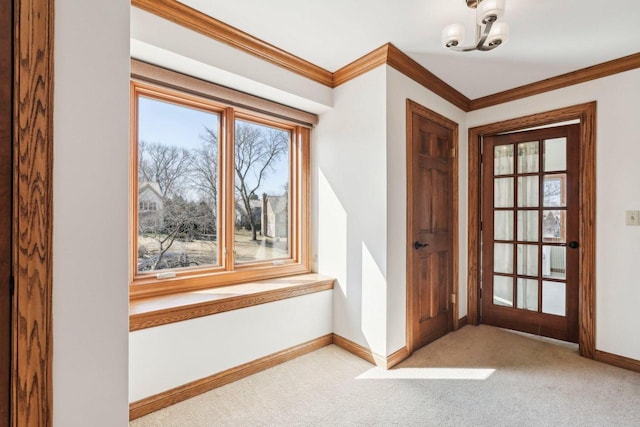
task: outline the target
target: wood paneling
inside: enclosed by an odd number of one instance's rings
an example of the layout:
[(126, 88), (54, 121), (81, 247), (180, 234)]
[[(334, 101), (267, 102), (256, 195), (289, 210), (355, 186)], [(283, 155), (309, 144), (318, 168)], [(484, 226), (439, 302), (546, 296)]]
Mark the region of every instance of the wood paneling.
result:
[(174, 0), (132, 0), (132, 5), (189, 29), (226, 44), (312, 80), (332, 88), (333, 82), (332, 73), (322, 68), (272, 45), (238, 29)]
[(18, 59), (14, 69), (14, 246), (14, 273), (16, 285), (15, 296), (16, 311), (14, 317), (14, 384), (13, 415), (15, 425), (20, 426), (51, 426), (52, 390), (51, 363), (52, 349), (51, 320), (52, 272), (52, 190), (53, 106), (53, 2), (42, 0), (17, 0), (14, 5), (15, 33), (14, 57)]
[(220, 287), (204, 291), (194, 291), (134, 300), (130, 304), (130, 331), (147, 328), (238, 309), (333, 289), (334, 285), (334, 279), (314, 274), (299, 275), (230, 286)]
[(487, 96), (475, 99), (470, 102), (469, 109), (470, 111), (488, 107), (554, 90), (589, 81), (605, 77), (640, 67), (640, 53), (631, 55), (554, 77), (537, 82)]
[(595, 190), (596, 181), (595, 174), (596, 102), (587, 103), (485, 125), (469, 129), (469, 184), (468, 189), (469, 201), (468, 262), (469, 269), (468, 282), (468, 315), (470, 324), (475, 324), (478, 320), (479, 287), (480, 281), (479, 273), (480, 245), (479, 237), (480, 225), (480, 146), (482, 136), (514, 131), (571, 120), (580, 120), (581, 146), (580, 177), (581, 181), (580, 198), (581, 215), (580, 224), (579, 310), (579, 352), (584, 357), (593, 358), (595, 354), (595, 252), (596, 245), (595, 218), (596, 195)]
[(13, 99), (12, 95), (13, 79), (13, 25), (12, 0), (0, 0), (0, 237), (0, 292), (0, 426), (10, 426), (11, 386), (12, 299), (10, 287), (12, 254), (12, 173), (12, 109)]
[(332, 334), (324, 336), (239, 366), (224, 371), (202, 379), (194, 381), (129, 404), (130, 418), (132, 420), (166, 407), (246, 377), (265, 370), (323, 347), (332, 343)]
[(640, 360), (633, 359), (618, 355), (605, 352), (599, 350), (595, 350), (594, 359), (600, 362), (608, 364), (640, 373)]

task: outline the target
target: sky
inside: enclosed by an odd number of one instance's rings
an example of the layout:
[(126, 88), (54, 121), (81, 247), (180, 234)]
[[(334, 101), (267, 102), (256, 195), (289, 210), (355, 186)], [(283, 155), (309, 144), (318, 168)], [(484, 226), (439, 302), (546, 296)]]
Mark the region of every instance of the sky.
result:
[[(150, 143), (160, 143), (182, 147), (190, 150), (202, 147), (202, 137), (205, 133), (205, 127), (218, 130), (220, 121), (219, 116), (214, 113), (169, 103), (142, 96), (139, 99), (138, 124), (138, 140)], [(282, 194), (284, 185), (288, 180), (287, 158), (283, 155), (280, 160), (274, 163), (275, 171), (270, 173), (268, 179), (264, 180), (258, 195), (264, 192), (268, 194)]]

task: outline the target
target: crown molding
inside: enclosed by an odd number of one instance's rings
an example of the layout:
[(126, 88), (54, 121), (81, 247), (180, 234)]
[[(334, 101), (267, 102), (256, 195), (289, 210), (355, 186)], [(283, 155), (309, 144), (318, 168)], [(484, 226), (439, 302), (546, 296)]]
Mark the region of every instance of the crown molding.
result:
[(333, 87), (333, 76), (331, 72), (255, 37), (223, 22), (174, 0), (132, 0), (131, 5), (141, 9), (218, 41), (243, 51), (264, 60), (329, 87)]
[(609, 61), (554, 77), (483, 97), (475, 99), (471, 101), (469, 111), (476, 110), (528, 97), (550, 91), (609, 76), (619, 73), (635, 69), (640, 67), (640, 53), (636, 53), (631, 55)]
[(388, 43), (382, 46), (341, 68), (333, 73), (201, 12), (174, 0), (131, 0), (132, 6), (139, 8), (204, 35), (331, 88), (337, 87), (383, 64), (389, 65), (434, 93), (466, 112), (472, 111), (524, 98), (634, 69), (640, 68), (640, 53), (634, 54), (515, 88), (472, 100), (439, 78), (392, 44)]

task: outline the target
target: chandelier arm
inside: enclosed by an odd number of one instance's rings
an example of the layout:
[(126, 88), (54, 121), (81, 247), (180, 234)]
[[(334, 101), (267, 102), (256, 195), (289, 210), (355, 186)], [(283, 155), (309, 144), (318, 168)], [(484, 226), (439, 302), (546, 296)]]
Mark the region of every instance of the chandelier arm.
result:
[[(453, 45), (446, 45), (449, 49), (460, 52), (468, 52), (477, 50), (482, 51), (488, 51), (493, 49), (500, 44), (492, 45), (484, 45), (487, 39), (493, 24), (496, 20), (497, 17), (492, 15), (488, 17), (485, 21), (485, 25), (479, 39), (475, 45), (465, 47)], [(477, 27), (481, 28), (480, 26)]]
[(496, 16), (490, 16), (484, 21), (486, 25), (484, 26), (484, 30), (480, 38), (477, 42), (476, 47), (476, 49), (481, 50), (491, 50), (489, 49), (482, 49), (487, 47), (489, 46), (485, 46), (485, 43), (488, 37), (493, 24), (496, 20)]

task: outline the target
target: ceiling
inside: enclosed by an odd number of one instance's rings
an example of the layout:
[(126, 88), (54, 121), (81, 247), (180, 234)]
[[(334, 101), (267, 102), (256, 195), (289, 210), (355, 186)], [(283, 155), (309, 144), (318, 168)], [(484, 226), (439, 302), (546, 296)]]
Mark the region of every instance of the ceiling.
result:
[(467, 36), (474, 34), (475, 11), (467, 8), (464, 0), (326, 0), (320, 1), (298, 0), (180, 0), (185, 4), (321, 67), (333, 72), (388, 42), (393, 44), (433, 73), (471, 99), (488, 95), (635, 53), (640, 52), (640, 2), (633, 0), (610, 0), (606, 2), (590, 0), (506, 0), (505, 20), (511, 27), (510, 42), (492, 51), (463, 53), (450, 51), (440, 45), (440, 32), (446, 24), (457, 23), (465, 24)]

